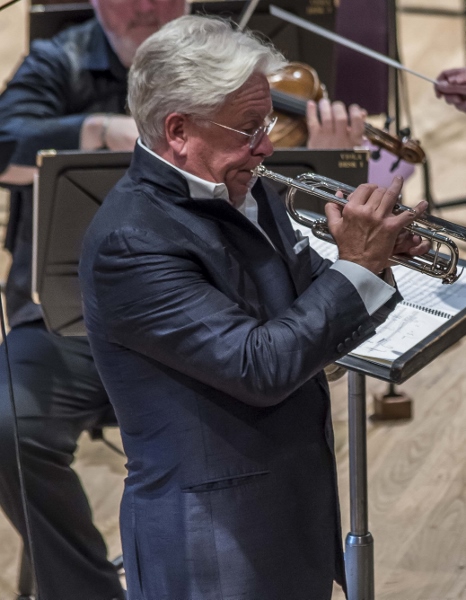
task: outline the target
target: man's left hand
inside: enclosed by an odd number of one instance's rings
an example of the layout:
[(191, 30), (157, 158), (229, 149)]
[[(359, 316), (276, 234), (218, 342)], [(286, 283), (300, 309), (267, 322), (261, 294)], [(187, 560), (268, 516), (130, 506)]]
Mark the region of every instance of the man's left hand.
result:
[(307, 148), (312, 149), (349, 149), (362, 145), (365, 127), (366, 111), (355, 104), (350, 105), (347, 110), (343, 102), (336, 101), (332, 103), (327, 99), (321, 99), (317, 105), (314, 101), (307, 101), (307, 117), (308, 135)]

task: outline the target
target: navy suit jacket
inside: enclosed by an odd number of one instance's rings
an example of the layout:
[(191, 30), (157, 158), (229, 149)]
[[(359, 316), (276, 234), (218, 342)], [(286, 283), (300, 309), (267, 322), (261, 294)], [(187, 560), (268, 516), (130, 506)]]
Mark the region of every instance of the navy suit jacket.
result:
[(184, 177), (137, 146), (130, 169), (105, 200), (86, 234), (80, 269), (86, 325), (98, 369), (117, 414), (128, 459), (128, 472), (121, 510), (121, 533), (130, 600), (329, 600), (333, 579), (344, 582), (336, 477), (328, 388), (322, 369), (370, 336), (396, 303), (396, 298), (371, 318), (354, 286), (309, 247), (295, 254), (296, 237), (280, 199), (258, 181), (253, 192), (259, 204), (259, 221), (275, 248), (255, 226), (224, 200), (192, 200)]

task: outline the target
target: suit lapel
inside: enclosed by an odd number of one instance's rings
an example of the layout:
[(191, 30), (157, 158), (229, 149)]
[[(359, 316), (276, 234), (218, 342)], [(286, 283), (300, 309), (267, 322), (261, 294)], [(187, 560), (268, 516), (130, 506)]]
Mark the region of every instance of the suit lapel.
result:
[(310, 284), (312, 280), (311, 275), (310, 254), (309, 247), (297, 254), (293, 251), (297, 241), (287, 213), (283, 209), (283, 202), (273, 187), (259, 180), (254, 189), (254, 196), (258, 202), (259, 212), (259, 223), (269, 236), (282, 256), (289, 270), (297, 295), (301, 294)]
[[(310, 284), (310, 254), (307, 250), (296, 256), (293, 249), (296, 239), (282, 202), (272, 186), (267, 186), (267, 196), (261, 179), (257, 182), (253, 191), (259, 207), (259, 223), (274, 244), (276, 252), (262, 233), (242, 214), (222, 199), (192, 200), (189, 196), (189, 190), (186, 180), (174, 169), (153, 157), (142, 148), (136, 145), (129, 174), (132, 179), (148, 185), (150, 189), (158, 188), (159, 193), (152, 195), (155, 202), (160, 202), (160, 191), (165, 199), (164, 210), (172, 214), (175, 221), (188, 229), (197, 248), (204, 247), (206, 252), (215, 256), (215, 261), (210, 261), (211, 266), (216, 272), (216, 280), (224, 280), (225, 286), (232, 288), (230, 277), (232, 267), (229, 252), (234, 255), (238, 264), (248, 273), (257, 286), (261, 304), (267, 308), (267, 316), (278, 314), (285, 308)], [(238, 280), (237, 294), (241, 294), (242, 282)], [(223, 246), (226, 239), (229, 247)]]
[(223, 200), (194, 200), (190, 205), (194, 212), (205, 219), (212, 220), (222, 240), (228, 244), (228, 250), (242, 270), (248, 273), (250, 280), (255, 286), (260, 305), (265, 311), (264, 316), (270, 318), (279, 314), (288, 307), (296, 297), (296, 292), (289, 271), (283, 258), (272, 246), (263, 234), (242, 214)]

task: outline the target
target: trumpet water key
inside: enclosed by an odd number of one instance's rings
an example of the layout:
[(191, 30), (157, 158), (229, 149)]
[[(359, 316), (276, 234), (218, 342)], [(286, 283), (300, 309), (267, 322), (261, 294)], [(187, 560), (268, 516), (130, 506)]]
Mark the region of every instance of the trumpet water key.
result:
[[(466, 228), (428, 214), (423, 214), (415, 219), (406, 229), (415, 234), (430, 241), (432, 246), (431, 250), (422, 256), (411, 257), (406, 255), (395, 255), (390, 259), (396, 263), (433, 277), (442, 279), (442, 283), (449, 284), (454, 283), (459, 277), (457, 266), (459, 256), (458, 247), (451, 238), (466, 241)], [(287, 211), (294, 220), (310, 228), (315, 236), (326, 241), (336, 243), (329, 231), (326, 219), (305, 216), (296, 210), (294, 206), (294, 196), (298, 190), (325, 201), (333, 202), (343, 206), (347, 203), (347, 198), (356, 188), (335, 180), (312, 173), (305, 173), (295, 178), (290, 178), (269, 170), (261, 164), (253, 171), (254, 175), (271, 179), (288, 187), (285, 200)], [(394, 208), (394, 213), (398, 214), (404, 211), (414, 212), (412, 208), (397, 203)], [(336, 196), (337, 191), (341, 192), (343, 197)]]

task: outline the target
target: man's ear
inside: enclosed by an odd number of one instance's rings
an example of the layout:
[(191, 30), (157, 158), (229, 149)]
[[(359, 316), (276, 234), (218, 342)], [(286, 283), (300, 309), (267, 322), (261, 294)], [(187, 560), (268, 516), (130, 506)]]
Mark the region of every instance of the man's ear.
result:
[(180, 156), (185, 156), (189, 130), (189, 125), (188, 116), (178, 113), (170, 113), (165, 120), (165, 129), (166, 141), (174, 153)]

